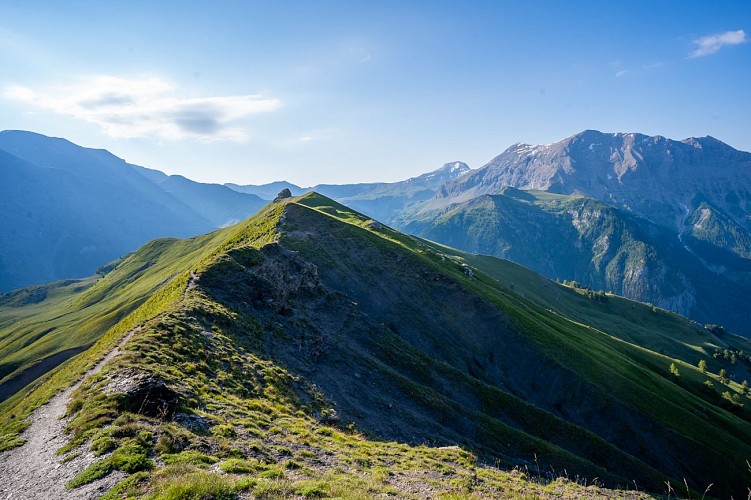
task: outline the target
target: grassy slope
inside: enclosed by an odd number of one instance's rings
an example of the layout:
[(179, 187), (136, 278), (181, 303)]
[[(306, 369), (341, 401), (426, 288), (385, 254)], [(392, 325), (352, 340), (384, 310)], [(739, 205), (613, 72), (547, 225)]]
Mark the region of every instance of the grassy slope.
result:
[[(145, 494), (160, 498), (204, 497), (232, 498), (237, 491), (250, 491), (261, 496), (275, 495), (313, 497), (334, 495), (352, 499), (379, 494), (420, 497), (452, 492), (463, 497), (548, 495), (577, 497), (604, 491), (595, 486), (584, 487), (564, 480), (543, 483), (531, 481), (525, 473), (477, 466), (473, 455), (455, 448), (440, 449), (367, 439), (358, 433), (324, 425), (310, 414), (329, 405), (312, 386), (298, 387), (304, 382), (253, 352), (253, 336), (262, 334), (253, 322), (246, 323), (198, 290), (182, 296), (188, 280), (183, 272), (110, 332), (86, 354), (69, 362), (24, 401), (6, 401), (2, 414), (3, 434), (19, 430), (18, 419), (70, 381), (132, 326), (139, 323), (144, 327), (132, 340), (126, 354), (77, 392), (70, 410), (74, 418), (70, 426), (73, 444), (87, 443), (105, 457), (74, 481), (74, 485), (116, 468), (134, 473), (111, 493), (112, 498)], [(116, 410), (117, 400), (100, 392), (110, 376), (127, 368), (156, 373), (193, 395), (183, 404), (198, 418), (208, 422), (210, 431), (193, 432), (185, 427)], [(273, 238), (279, 212), (253, 219), (241, 227), (216, 234), (203, 256), (193, 254), (188, 265), (201, 274), (221, 252), (240, 245), (261, 246)], [(158, 455), (166, 465), (148, 473), (153, 464), (144, 454)], [(208, 474), (205, 467), (218, 461), (227, 475)], [(308, 393), (308, 404), (302, 404), (299, 393)]]
[[(222, 251), (243, 239), (247, 225), (254, 222), (246, 222), (202, 236), (182, 240), (174, 239), (154, 240), (131, 255), (116, 268), (92, 286), (92, 279), (68, 285), (73, 288), (68, 294), (53, 285), (47, 299), (37, 304), (19, 306), (16, 301), (10, 300), (1, 306), (2, 362), (14, 368), (18, 372), (32, 365), (36, 360), (58, 352), (95, 343), (90, 349), (44, 375), (26, 388), (0, 404), (0, 450), (8, 442), (16, 442), (16, 434), (28, 425), (22, 420), (35, 408), (42, 404), (57, 391), (72, 384), (79, 376), (114, 347), (125, 333), (143, 321), (160, 313), (179, 299), (188, 280), (189, 272), (212, 255)], [(265, 209), (253, 221), (264, 221)], [(258, 232), (268, 233), (272, 226)]]
[(404, 226), (405, 230), (457, 248), (511, 259), (551, 278), (571, 279), (657, 304), (712, 323), (724, 322), (733, 330), (745, 332), (747, 315), (743, 306), (744, 285), (740, 279), (731, 282), (731, 276), (743, 277), (748, 269), (733, 268), (739, 265), (713, 258), (712, 253), (699, 252), (700, 258), (728, 268), (730, 272), (720, 275), (706, 269), (698, 259), (680, 244), (674, 233), (593, 200), (579, 196), (566, 196), (537, 191), (524, 191), (508, 188), (497, 195), (481, 197), (442, 209), (413, 214)]
[[(724, 390), (740, 394), (741, 386), (734, 382), (720, 386), (716, 374), (722, 365), (710, 355), (714, 348), (726, 345), (749, 352), (747, 340), (730, 335), (719, 339), (680, 316), (642, 304), (612, 296), (604, 303), (598, 303), (573, 290), (551, 282), (515, 264), (488, 257), (470, 255), (427, 242), (422, 245), (415, 239), (384, 228), (380, 233), (407, 247), (428, 254), (433, 252), (456, 258), (440, 260), (458, 271), (463, 260), (488, 274), (484, 277), (477, 272), (472, 283), (480, 293), (486, 294), (516, 316), (538, 343), (540, 348), (580, 374), (584, 379), (598, 381), (602, 388), (648, 415), (654, 416), (668, 428), (710, 448), (718, 458), (727, 455), (736, 456), (733, 470), (726, 477), (740, 477), (746, 472), (744, 458), (749, 456), (751, 432), (748, 410), (733, 414), (717, 407), (725, 404), (719, 393)], [(330, 203), (324, 200), (306, 203), (312, 206), (322, 203), (326, 212), (346, 220), (357, 220), (358, 216), (345, 207), (329, 208)], [(516, 282), (516, 290), (540, 304), (554, 309), (559, 315), (540, 308), (525, 300), (503, 300), (513, 295), (507, 285)], [(672, 381), (667, 367), (673, 360), (680, 365), (682, 376), (679, 385)], [(707, 359), (712, 374), (704, 375), (695, 366), (698, 359)], [(713, 428), (719, 431), (733, 429), (733, 436), (719, 441)], [(715, 390), (708, 392), (703, 384), (707, 379), (714, 382)], [(359, 216), (361, 224), (367, 220)]]
[(188, 263), (216, 239), (215, 235), (184, 240), (169, 239), (154, 240), (129, 257), (115, 270), (98, 280), (94, 278), (64, 282), (36, 288), (47, 293), (44, 301), (19, 307), (19, 295), (29, 293), (28, 289), (7, 294), (0, 303), (0, 379), (10, 379), (38, 360), (63, 351), (75, 348), (86, 348), (140, 305), (157, 290), (179, 273), (184, 271)]
[[(116, 415), (113, 398), (94, 397), (105, 378), (101, 377), (83, 388), (73, 409), (77, 417), (72, 426), (75, 442), (109, 440), (125, 454), (134, 449), (168, 458), (169, 452), (180, 452), (175, 460), (189, 463), (157, 470), (148, 476), (157, 491), (173, 491), (180, 482), (195, 487), (210, 483), (216, 488), (252, 489), (275, 488), (286, 494), (308, 486), (332, 493), (339, 487), (348, 492), (386, 492), (391, 487), (404, 494), (429, 484), (459, 493), (477, 490), (485, 494), (540, 492), (546, 491), (518, 476), (472, 465), (472, 458), (462, 452), (383, 443), (321, 424), (320, 414), (329, 404), (307, 381), (260, 356), (252, 336), (269, 336), (266, 328), (222, 305), (199, 289), (182, 299), (190, 268), (200, 274), (212, 270), (226, 255), (246, 246), (259, 247), (276, 239), (275, 230), (283, 205), (271, 206), (258, 216), (234, 227), (192, 240), (153, 243), (173, 252), (162, 268), (155, 264), (138, 279), (122, 265), (98, 284), (76, 295), (75, 303), (93, 308), (110, 298), (115, 311), (156, 289), (161, 290), (108, 332), (92, 349), (56, 370), (57, 375), (21, 401), (20, 394), (0, 406), (0, 432), (8, 443), (23, 425), (18, 420), (74, 378), (136, 324), (153, 317), (131, 343), (134, 354), (119, 361), (112, 371), (126, 366), (159, 373), (174, 384), (191, 389), (186, 408), (211, 422), (211, 433), (200, 437), (175, 424)], [(353, 239), (365, 236), (388, 250), (397, 245), (428, 266), (457, 281), (508, 311), (547, 355), (567, 365), (584, 379), (608, 381), (605, 389), (679, 432), (701, 441), (704, 447), (739, 457), (748, 453), (749, 425), (721, 408), (693, 385), (700, 385), (701, 375), (683, 366), (680, 386), (669, 379), (665, 357), (600, 333), (617, 312), (592, 312), (591, 301), (567, 289), (558, 290), (566, 298), (548, 301), (549, 284), (534, 285), (528, 271), (493, 259), (485, 261), (393, 232), (323, 197), (307, 195), (296, 202), (350, 224)], [(576, 461), (576, 456), (516, 430), (520, 427), (532, 434), (531, 424), (518, 421), (526, 411), (555, 425), (564, 425), (556, 418), (490, 388), (491, 405), (484, 412), (518, 413), (512, 427), (491, 420), (488, 425), (520, 444)], [(432, 371), (469, 385), (467, 378), (451, 371), (451, 367), (425, 359), (394, 337), (394, 344), (384, 350), (410, 361), (427, 363)], [(196, 454), (221, 459), (225, 469), (251, 472), (250, 476), (213, 478), (202, 471)], [(429, 383), (415, 384), (396, 363), (393, 380), (423, 391), (427, 398), (446, 403), (451, 402)], [(538, 307), (534, 300), (552, 305), (578, 320), (600, 321), (595, 331)], [(668, 318), (662, 343), (669, 348), (676, 344), (668, 336), (681, 337), (674, 318)], [(464, 260), (475, 267), (473, 279), (467, 279), (465, 269), (440, 254)], [(623, 324), (628, 335), (640, 334), (636, 321), (627, 317)], [(653, 394), (638, 392), (643, 399), (633, 401), (635, 383), (652, 390)], [(146, 491), (137, 484), (136, 478), (122, 488), (134, 493)], [(509, 282), (532, 301), (524, 299), (503, 285)], [(689, 406), (706, 414), (700, 418), (685, 410)], [(212, 332), (212, 342), (207, 343), (205, 332)], [(115, 294), (117, 282), (127, 285)], [(181, 439), (193, 442), (191, 452)], [(283, 478), (273, 484), (267, 480), (275, 476)], [(474, 392), (486, 387), (475, 382)], [(118, 309), (115, 297), (124, 299)], [(65, 309), (56, 313), (66, 319)], [(322, 468), (320, 456), (328, 457)]]

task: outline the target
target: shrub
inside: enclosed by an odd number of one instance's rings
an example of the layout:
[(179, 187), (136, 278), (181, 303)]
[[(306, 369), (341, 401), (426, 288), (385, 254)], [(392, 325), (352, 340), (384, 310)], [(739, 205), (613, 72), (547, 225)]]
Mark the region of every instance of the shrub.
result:
[(265, 480), (267, 481), (259, 481), (256, 486), (253, 492), (254, 496), (261, 499), (268, 498), (286, 498), (291, 496), (292, 492), (292, 488), (289, 482), (278, 480), (271, 481)]
[(94, 452), (95, 456), (100, 456), (108, 452), (113, 450), (117, 445), (117, 441), (109, 437), (101, 437), (93, 441), (90, 446), (90, 450)]
[(327, 496), (329, 492), (328, 484), (323, 481), (317, 481), (305, 480), (297, 482), (293, 485), (294, 489), (294, 494), (309, 498), (318, 498)]
[(152, 469), (153, 467), (153, 463), (144, 453), (128, 454), (115, 452), (110, 459), (112, 468), (128, 473), (132, 473), (140, 471)]
[(284, 471), (280, 467), (276, 466), (257, 474), (259, 478), (270, 479), (278, 479), (284, 477)]
[(66, 489), (72, 489), (83, 485), (105, 476), (112, 471), (112, 466), (109, 459), (105, 459), (94, 463), (85, 469), (66, 484)]
[(187, 450), (180, 453), (174, 454), (166, 454), (162, 455), (162, 458), (166, 464), (179, 464), (206, 465), (210, 465), (218, 462), (218, 458), (207, 455), (191, 450)]
[(216, 474), (201, 471), (172, 477), (157, 487), (157, 492), (152, 498), (155, 500), (202, 500), (206, 499), (219, 500), (235, 500), (237, 496), (231, 482), (226, 478)]
[(128, 477), (116, 485), (108, 492), (103, 495), (99, 500), (119, 500), (123, 498), (129, 498), (138, 495), (141, 486), (147, 481), (149, 476), (147, 472), (138, 472)]
[(722, 397), (726, 400), (730, 402), (733, 406), (740, 408), (744, 406), (744, 405), (741, 401), (740, 396), (736, 393), (731, 395), (730, 391), (725, 391), (722, 393)]
[(255, 471), (258, 467), (258, 462), (251, 460), (229, 459), (224, 462), (220, 465), (220, 469), (225, 472), (230, 473), (250, 473)]
[(233, 438), (237, 436), (237, 434), (233, 426), (224, 424), (220, 425), (212, 427), (212, 433), (217, 436), (228, 438)]

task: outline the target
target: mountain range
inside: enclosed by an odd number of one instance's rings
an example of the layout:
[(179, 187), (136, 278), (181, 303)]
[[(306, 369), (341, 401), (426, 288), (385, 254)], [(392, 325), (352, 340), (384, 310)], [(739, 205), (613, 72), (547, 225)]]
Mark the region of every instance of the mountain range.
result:
[(0, 224), (0, 291), (57, 279), (82, 277), (157, 236), (194, 236), (245, 218), (286, 188), (295, 196), (314, 190), (399, 229), (466, 250), (511, 259), (553, 279), (575, 281), (587, 287), (613, 292), (680, 313), (705, 324), (720, 324), (736, 332), (751, 336), (751, 315), (742, 304), (751, 291), (751, 236), (749, 229), (750, 156), (710, 137), (678, 141), (635, 134), (606, 134), (589, 130), (544, 147), (517, 143), (479, 169), (471, 170), (463, 162), (450, 162), (438, 170), (399, 182), (300, 187), (284, 181), (258, 186), (204, 184), (129, 164), (105, 151), (82, 148), (66, 141), (27, 132), (7, 131), (0, 134), (0, 175), (5, 194), (0, 200), (5, 216)]
[(170, 236), (179, 237), (194, 236), (243, 219), (257, 210), (266, 203), (257, 196), (239, 193), (221, 185), (203, 184), (129, 164), (106, 151), (80, 147), (64, 140), (21, 131), (0, 131), (0, 210), (3, 215), (0, 219), (0, 291), (48, 281), (86, 276), (93, 273), (98, 267), (135, 249), (153, 238)]
[(748, 231), (751, 225), (751, 153), (738, 151), (712, 137), (694, 138), (677, 141), (661, 137), (630, 133), (609, 134), (588, 130), (553, 144), (538, 146), (515, 144), (481, 168), (462, 178), (449, 183), (441, 189), (440, 198), (462, 201), (484, 194), (495, 194), (507, 186), (525, 190), (535, 189), (558, 194), (582, 194), (681, 232), (690, 229), (690, 221), (702, 202), (709, 204)]
[(255, 194), (269, 201), (273, 200), (277, 193), (283, 189), (290, 189), (290, 193), (296, 196), (309, 192), (316, 192), (345, 204), (378, 220), (389, 221), (398, 213), (420, 202), (432, 199), (443, 185), (460, 177), (471, 170), (464, 162), (448, 162), (439, 169), (402, 181), (388, 183), (384, 182), (351, 184), (320, 184), (306, 189), (284, 181), (280, 181), (258, 186), (229, 184), (225, 185), (239, 192)]
[(297, 195), (314, 190), (331, 194), (355, 207), (384, 218), (414, 203), (433, 197), (440, 186), (467, 171), (468, 167), (458, 161), (437, 170), (402, 182), (343, 185), (320, 185), (313, 188), (300, 188), (284, 181), (260, 186), (242, 186), (199, 183), (178, 175), (167, 175), (160, 171), (130, 164), (106, 151), (80, 147), (66, 140), (23, 131), (2, 131), (0, 135), (0, 209), (4, 215), (0, 222), (0, 291), (62, 279), (87, 277), (99, 267), (157, 237), (187, 237), (205, 233), (237, 222), (254, 213), (286, 187)]
[[(670, 484), (697, 498), (705, 491), (724, 497), (747, 493), (746, 461), (751, 455), (751, 418), (744, 384), (751, 370), (748, 341), (717, 328), (707, 329), (668, 311), (577, 286), (560, 285), (511, 262), (457, 250), (398, 232), (317, 192), (275, 201), (244, 222), (195, 238), (154, 240), (99, 276), (20, 290), (0, 296), (0, 336), (4, 384), (23, 379), (0, 406), (0, 470), (6, 487), (57, 498), (83, 498), (109, 490), (106, 497), (200, 498), (417, 496), (457, 495), (495, 498), (516, 495), (622, 496), (625, 488), (660, 494)], [(57, 452), (36, 442), (58, 425), (68, 430)], [(34, 364), (61, 352), (69, 355), (64, 363), (50, 362), (40, 379)], [(527, 197), (524, 192), (508, 192), (500, 197)], [(40, 456), (23, 451), (40, 446)]]
[[(577, 282), (675, 311), (703, 323), (719, 323), (743, 335), (751, 335), (751, 314), (744, 305), (751, 292), (751, 154), (736, 150), (713, 137), (689, 138), (682, 141), (631, 133), (604, 133), (588, 130), (553, 144), (539, 146), (517, 143), (479, 169), (471, 170), (461, 162), (448, 163), (436, 175), (426, 174), (410, 181), (303, 188), (292, 186), (293, 195), (314, 190), (402, 230), (468, 251), (488, 254), (516, 261), (551, 278)], [(244, 186), (248, 193), (264, 187)], [(427, 176), (438, 182), (423, 182)]]
[(653, 304), (679, 313), (704, 323), (720, 323), (734, 331), (748, 335), (751, 315), (744, 305), (751, 293), (748, 283), (749, 262), (735, 256), (728, 258), (716, 247), (685, 244), (674, 231), (628, 212), (581, 195), (558, 195), (542, 191), (524, 191), (507, 187), (497, 194), (481, 196), (437, 210), (427, 211), (404, 222), (402, 230), (468, 251), (496, 256), (517, 262), (554, 279), (576, 281), (595, 290), (604, 290)]
[(675, 311), (705, 323), (718, 323), (745, 335), (751, 335), (751, 315), (743, 304), (751, 294), (751, 154), (739, 151), (711, 137), (678, 141), (635, 134), (608, 134), (589, 130), (548, 146), (514, 145), (486, 165), (445, 184), (433, 198), (394, 214), (389, 221), (400, 229), (466, 250), (512, 259), (554, 279), (576, 281), (593, 288), (610, 291)]

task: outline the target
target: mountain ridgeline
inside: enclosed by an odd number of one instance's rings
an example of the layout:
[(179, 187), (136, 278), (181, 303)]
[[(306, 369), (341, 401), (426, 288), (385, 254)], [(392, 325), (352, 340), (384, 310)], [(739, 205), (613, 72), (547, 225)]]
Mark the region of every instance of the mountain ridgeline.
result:
[(659, 136), (652, 137), (639, 134), (607, 134), (589, 130), (553, 144), (542, 146), (516, 144), (478, 170), (441, 188), (441, 196), (461, 201), (484, 194), (496, 194), (505, 186), (526, 190), (540, 190), (558, 194), (582, 194), (618, 208), (622, 208), (658, 224), (681, 231), (687, 227), (691, 214), (697, 210), (702, 202), (708, 202), (747, 230), (751, 227), (751, 153), (739, 151), (711, 137), (697, 138), (675, 141)]
[(367, 214), (376, 220), (389, 221), (396, 214), (416, 204), (432, 199), (443, 185), (460, 177), (471, 170), (464, 162), (450, 162), (436, 170), (402, 181), (388, 183), (384, 182), (334, 185), (335, 184), (321, 184), (308, 188), (304, 188), (282, 181), (274, 182), (260, 186), (227, 184), (225, 185), (239, 192), (256, 194), (267, 200), (272, 200), (281, 189), (290, 189), (290, 193), (297, 196), (309, 192), (316, 192)]
[[(292, 185), (293, 195), (314, 190), (402, 230), (465, 250), (511, 259), (551, 278), (570, 281), (654, 304), (707, 324), (721, 324), (742, 335), (751, 336), (751, 314), (743, 304), (751, 292), (751, 156), (710, 137), (675, 140), (638, 134), (607, 134), (589, 130), (547, 146), (516, 144), (481, 168), (472, 170), (460, 162), (448, 163), (438, 171), (398, 183), (381, 183), (301, 188)], [(266, 186), (230, 186), (248, 192), (263, 192), (281, 186), (281, 182)]]
[(450, 162), (435, 171), (399, 182), (299, 187), (283, 181), (261, 186), (211, 185), (131, 165), (105, 151), (82, 148), (71, 143), (26, 132), (8, 131), (0, 133), (0, 179), (3, 191), (0, 207), (5, 215), (0, 222), (0, 291), (56, 279), (80, 278), (157, 236), (191, 237), (235, 222), (253, 213), (284, 188), (296, 196), (315, 190), (395, 228), (466, 250), (512, 259), (550, 277), (616, 293), (682, 314), (705, 324), (718, 324), (743, 335), (751, 336), (751, 314), (742, 303), (751, 293), (751, 238), (749, 214), (751, 156), (709, 137), (678, 141), (635, 134), (605, 134), (589, 130), (545, 147), (517, 143), (483, 167), (472, 171), (464, 162)]
[[(496, 497), (542, 491), (524, 475), (513, 477), (488, 464), (600, 481), (606, 486), (662, 492), (668, 482), (702, 492), (712, 482), (711, 494), (723, 496), (746, 494), (746, 461), (751, 455), (751, 414), (740, 382), (751, 370), (748, 341), (726, 333), (706, 330), (677, 315), (610, 295), (594, 296), (581, 289), (561, 286), (508, 261), (466, 253), (397, 232), (317, 193), (278, 200), (241, 224), (188, 240), (158, 240), (132, 254), (102, 278), (48, 290), (43, 300), (29, 301), (17, 293), (3, 296), (0, 317), (14, 316), (14, 325), (0, 323), (4, 339), (20, 328), (29, 338), (12, 349), (24, 350), (56, 334), (59, 349), (71, 339), (47, 328), (72, 324), (79, 333), (96, 329), (99, 342), (0, 405), (0, 449), (20, 445), (25, 417), (60, 388), (70, 384), (129, 331), (122, 353), (74, 392), (68, 408), (70, 440), (60, 459), (89, 447), (102, 457), (68, 484), (73, 488), (116, 471), (133, 474), (113, 489), (113, 496), (189, 493), (201, 485), (234, 494), (311, 496), (301, 493), (317, 487), (317, 496), (389, 494), (427, 496), (447, 493)], [(736, 362), (713, 354), (732, 349)], [(214, 462), (225, 474), (204, 468)], [(91, 308), (100, 308), (98, 316), (86, 317)]]

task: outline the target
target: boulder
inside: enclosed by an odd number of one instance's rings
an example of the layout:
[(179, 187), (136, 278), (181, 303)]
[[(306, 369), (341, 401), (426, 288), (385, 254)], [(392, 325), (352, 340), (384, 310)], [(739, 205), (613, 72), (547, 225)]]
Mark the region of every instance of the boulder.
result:
[(272, 201), (275, 202), (288, 198), (292, 197), (292, 194), (290, 190), (291, 189), (285, 188), (281, 191), (280, 191), (276, 198)]

